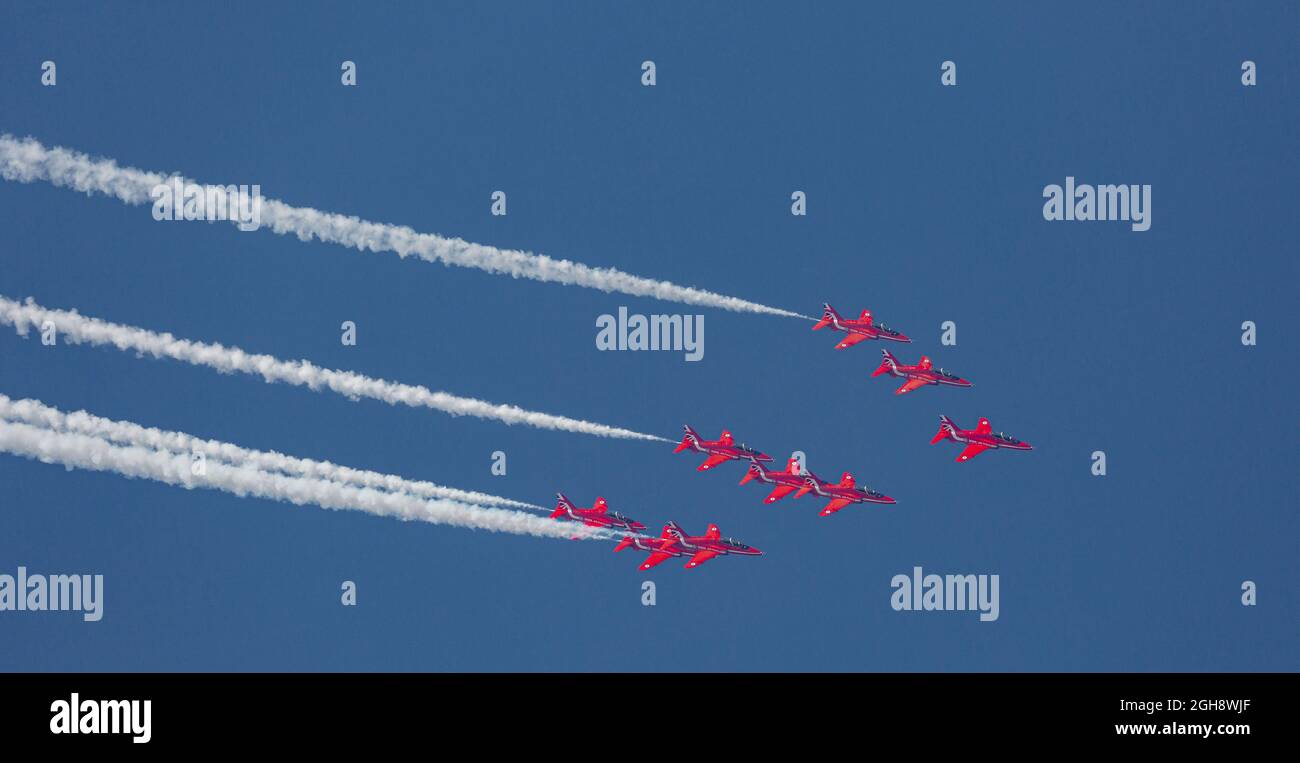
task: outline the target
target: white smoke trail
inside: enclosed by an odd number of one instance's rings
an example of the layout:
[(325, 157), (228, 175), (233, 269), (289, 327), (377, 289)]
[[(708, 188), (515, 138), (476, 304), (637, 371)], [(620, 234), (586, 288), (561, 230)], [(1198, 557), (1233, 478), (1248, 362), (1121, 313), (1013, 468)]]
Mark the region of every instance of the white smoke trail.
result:
[(615, 534), (571, 523), (558, 523), (532, 513), (468, 505), (446, 500), (430, 500), (407, 494), (354, 486), (313, 478), (292, 476), (218, 462), (207, 462), (201, 473), (195, 475), (190, 456), (134, 446), (115, 445), (103, 439), (75, 433), (59, 432), (10, 421), (0, 421), (0, 451), (70, 468), (112, 472), (132, 478), (143, 478), (189, 489), (197, 487), (216, 489), (243, 497), (248, 496), (339, 510), (357, 510), (376, 515), (475, 529), (552, 538), (612, 539)]
[[(741, 312), (808, 318), (801, 314), (703, 290), (637, 276), (611, 268), (598, 268), (518, 250), (506, 250), (433, 234), (420, 233), (408, 227), (364, 221), (356, 217), (323, 212), (309, 208), (294, 207), (274, 199), (262, 199), (261, 222), (280, 234), (293, 234), (305, 242), (314, 238), (363, 251), (395, 253), (404, 258), (413, 255), (423, 260), (480, 269), (496, 274), (596, 289)], [(19, 139), (9, 134), (0, 134), (0, 177), (24, 183), (42, 181), (88, 193), (101, 193), (135, 206), (152, 202), (151, 190), (171, 176), (118, 166), (115, 161), (59, 147), (49, 148), (32, 138)]]
[(408, 480), (399, 476), (341, 466), (328, 462), (294, 457), (271, 451), (258, 451), (215, 440), (207, 440), (183, 433), (144, 427), (131, 422), (111, 420), (82, 411), (66, 413), (33, 399), (13, 400), (0, 393), (0, 420), (9, 420), (59, 432), (82, 434), (115, 443), (183, 454), (202, 453), (206, 459), (214, 459), (235, 466), (247, 466), (257, 469), (395, 492), (406, 493), (425, 498), (450, 500), (481, 505), (549, 511), (546, 507), (482, 493), (441, 486), (425, 481)]
[(466, 415), (514, 424), (607, 437), (664, 442), (672, 442), (664, 438), (601, 424), (432, 391), (427, 388), (382, 380), (347, 371), (324, 369), (304, 360), (286, 361), (267, 355), (251, 354), (237, 348), (179, 339), (171, 335), (85, 317), (75, 312), (43, 308), (30, 299), (22, 303), (0, 296), (0, 324), (13, 325), (18, 333), (25, 336), (32, 327), (39, 330), (46, 321), (51, 321), (60, 336), (70, 342), (104, 345), (212, 368), (222, 372), (238, 372), (260, 376), (269, 383), (282, 382), (317, 390), (325, 388), (352, 399), (369, 398), (395, 405), (430, 408), (457, 416)]

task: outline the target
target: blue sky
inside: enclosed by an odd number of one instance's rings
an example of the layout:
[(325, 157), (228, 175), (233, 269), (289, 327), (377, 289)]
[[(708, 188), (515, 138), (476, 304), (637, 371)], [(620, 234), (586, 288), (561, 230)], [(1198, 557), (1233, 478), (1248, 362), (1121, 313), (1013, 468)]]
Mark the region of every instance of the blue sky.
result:
[[(845, 312), (867, 308), (916, 339), (901, 357), (928, 355), (977, 385), (893, 396), (894, 382), (867, 378), (880, 356), (874, 342), (843, 352), (801, 320), (730, 313), (485, 274), (218, 225), (155, 223), (145, 208), (38, 184), (0, 183), (0, 293), (156, 330), (674, 437), (686, 421), (713, 436), (722, 426), (779, 458), (799, 448), (823, 477), (848, 469), (900, 502), (819, 519), (810, 498), (766, 507), (734, 463), (704, 475), (670, 447), (529, 429), (341, 398), (108, 350), (44, 346), (0, 330), (0, 392), (99, 415), (546, 504), (558, 489), (587, 506), (597, 494), (653, 527), (673, 518), (697, 533), (709, 522), (768, 552), (762, 559), (720, 559), (690, 573), (671, 562), (646, 575), (607, 545), (490, 534), (233, 497), (0, 457), (0, 568), (105, 575), (105, 619), (90, 625), (71, 615), (0, 615), (0, 670), (1297, 670), (1297, 593), (1294, 292), (1297, 89), (1296, 10), (1276, 4), (1190, 9), (1176, 4), (893, 8), (848, 4), (681, 4), (517, 3), (371, 9), (350, 4), (181, 6), (153, 3), (119, 7), (17, 4), (0, 11), (0, 130), (213, 183), (256, 183), (282, 201), (628, 271), (813, 314), (827, 299)], [(637, 313), (705, 313), (706, 358), (687, 364), (678, 353), (596, 352), (594, 319), (623, 305)], [(1152, 184), (1153, 227), (1043, 221), (1041, 189), (1070, 175), (1083, 182)], [(889, 579), (918, 565), (933, 573), (999, 573), (1001, 617), (892, 611)], [(955, 465), (956, 446), (928, 446), (941, 412), (970, 427), (980, 415), (1037, 447)], [(339, 606), (340, 581), (358, 582), (359, 606)], [(358, 63), (358, 88), (339, 86), (340, 61)], [(40, 61), (57, 61), (58, 87), (39, 86)], [(958, 63), (958, 87), (939, 87), (941, 61)], [(489, 215), (490, 193), (508, 192), (509, 216)], [(1109, 475), (1091, 477), (1089, 453), (1107, 451)], [(1241, 87), (1239, 65), (1257, 61), (1259, 86)], [(658, 86), (639, 86), (642, 60), (657, 62)], [(808, 216), (789, 215), (791, 191), (808, 193)], [(1258, 323), (1259, 346), (1240, 345), (1241, 321)], [(939, 346), (942, 321), (958, 323), (958, 346)], [(1240, 605), (1242, 580), (1258, 583), (1259, 606)], [(341, 321), (359, 324), (357, 347), (339, 344)], [(644, 579), (658, 583), (657, 607), (640, 605)], [(508, 454), (507, 476), (489, 473), (494, 450)]]

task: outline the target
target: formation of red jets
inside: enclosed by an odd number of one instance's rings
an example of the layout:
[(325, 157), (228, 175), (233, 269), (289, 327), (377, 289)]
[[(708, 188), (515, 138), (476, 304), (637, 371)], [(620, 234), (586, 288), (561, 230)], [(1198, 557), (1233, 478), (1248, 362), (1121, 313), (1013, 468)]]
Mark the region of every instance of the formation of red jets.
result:
[[(731, 432), (724, 429), (717, 440), (707, 440), (687, 424), (684, 435), (673, 453), (689, 451), (706, 456), (696, 471), (704, 472), (730, 460), (748, 460), (748, 467), (740, 485), (753, 481), (773, 486), (763, 503), (772, 504), (794, 493), (795, 500), (811, 493), (829, 501), (818, 515), (825, 518), (853, 504), (896, 504), (895, 498), (864, 486), (858, 486), (852, 473), (844, 472), (838, 483), (829, 482), (804, 469), (798, 458), (790, 458), (785, 471), (766, 467), (774, 458), (742, 443), (736, 443)], [(630, 547), (650, 554), (638, 569), (647, 570), (670, 558), (690, 556), (685, 566), (689, 570), (719, 555), (760, 556), (763, 552), (734, 539), (722, 537), (717, 526), (710, 524), (703, 536), (689, 536), (676, 522), (669, 522), (657, 538), (645, 534), (645, 525), (608, 508), (605, 499), (599, 496), (591, 508), (581, 509), (560, 493), (552, 518), (576, 521), (592, 527), (627, 532), (614, 550), (618, 553)], [(989, 449), (1032, 450), (1032, 446), (1003, 432), (993, 432), (989, 420), (982, 417), (974, 430), (962, 430), (948, 416), (940, 415), (940, 427), (930, 444), (951, 440), (966, 445), (955, 460), (960, 464)], [(904, 381), (894, 394), (902, 395), (927, 386), (973, 387), (971, 382), (942, 368), (934, 369), (931, 359), (923, 355), (915, 366), (902, 363), (887, 349), (882, 349), (882, 363), (870, 376), (888, 375)], [(834, 349), (843, 350), (869, 339), (909, 343), (913, 340), (873, 318), (871, 311), (865, 308), (857, 319), (845, 319), (829, 303), (824, 305), (823, 317), (814, 324), (813, 331), (830, 327), (847, 335)]]
[[(948, 416), (940, 415), (940, 430), (931, 441), (931, 445), (947, 439), (966, 444), (966, 448), (956, 458), (956, 462), (964, 462), (989, 449), (1032, 450), (1032, 446), (1003, 432), (993, 433), (989, 420), (981, 418), (975, 430), (960, 430)], [(887, 349), (882, 349), (883, 362), (872, 374), (872, 378), (886, 374), (906, 381), (894, 393), (901, 395), (926, 386), (973, 387), (972, 383), (942, 368), (934, 369), (931, 359), (923, 355), (915, 366), (903, 364)], [(847, 333), (847, 337), (836, 345), (836, 349), (845, 349), (868, 339), (879, 339), (909, 343), (910, 339), (901, 333), (875, 321), (870, 310), (864, 308), (858, 320), (844, 319), (831, 305), (825, 303), (823, 316), (811, 329), (818, 330), (828, 327)]]

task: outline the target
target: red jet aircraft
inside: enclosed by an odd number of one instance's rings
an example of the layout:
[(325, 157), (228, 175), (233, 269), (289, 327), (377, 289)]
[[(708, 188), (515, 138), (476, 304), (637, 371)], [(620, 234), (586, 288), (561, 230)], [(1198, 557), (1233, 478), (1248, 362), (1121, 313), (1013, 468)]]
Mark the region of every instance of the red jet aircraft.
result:
[(606, 500), (602, 497), (597, 497), (594, 505), (587, 509), (578, 508), (563, 493), (557, 493), (558, 501), (556, 509), (551, 513), (551, 518), (559, 519), (565, 517), (592, 527), (618, 529), (634, 532), (641, 532), (645, 530), (645, 525), (617, 512), (609, 512)]
[(911, 343), (911, 339), (882, 323), (874, 323), (871, 311), (867, 309), (863, 310), (859, 319), (854, 320), (842, 318), (830, 304), (824, 304), (824, 311), (822, 319), (813, 325), (812, 330), (818, 330), (830, 325), (836, 330), (847, 332), (848, 336), (834, 347), (838, 349), (845, 349), (866, 340), (880, 339), (900, 342)]
[(613, 551), (618, 552), (630, 547), (650, 552), (650, 556), (640, 565), (639, 570), (645, 571), (672, 557), (691, 556), (684, 568), (692, 569), (719, 555), (761, 556), (763, 552), (731, 538), (722, 538), (718, 526), (710, 524), (704, 536), (687, 536), (679, 525), (670, 521), (664, 528), (660, 538), (650, 538), (643, 536), (625, 536)]
[(826, 483), (813, 474), (804, 475), (804, 485), (795, 495), (796, 499), (811, 492), (819, 496), (832, 499), (830, 503), (820, 512), (820, 516), (825, 517), (837, 512), (851, 504), (861, 503), (896, 504), (895, 499), (869, 488), (857, 488), (852, 473), (845, 472), (839, 484)]
[(753, 480), (757, 480), (763, 483), (775, 485), (772, 491), (764, 500), (764, 504), (770, 504), (780, 500), (805, 485), (804, 477), (798, 458), (790, 458), (786, 471), (767, 470), (757, 460), (751, 460), (747, 473), (738, 484), (743, 485)]
[(765, 462), (772, 462), (772, 457), (757, 451), (743, 444), (735, 445), (731, 432), (724, 430), (717, 441), (704, 440), (690, 425), (684, 426), (685, 436), (673, 453), (679, 453), (688, 449), (708, 455), (707, 459), (698, 467), (696, 471), (706, 471), (721, 463), (738, 458), (745, 458)]
[(927, 385), (969, 387), (973, 386), (970, 382), (942, 369), (934, 370), (930, 359), (923, 355), (917, 365), (907, 365), (899, 364), (896, 357), (886, 349), (882, 349), (883, 361), (879, 368), (872, 374), (873, 378), (887, 373), (895, 377), (908, 379), (901, 387), (896, 390), (896, 394), (901, 395)]
[(964, 462), (988, 449), (1032, 450), (1032, 446), (1002, 432), (992, 433), (990, 422), (982, 417), (975, 430), (960, 430), (948, 416), (941, 415), (939, 431), (930, 442), (935, 444), (944, 439), (949, 439), (966, 444), (966, 448), (955, 458), (956, 462)]

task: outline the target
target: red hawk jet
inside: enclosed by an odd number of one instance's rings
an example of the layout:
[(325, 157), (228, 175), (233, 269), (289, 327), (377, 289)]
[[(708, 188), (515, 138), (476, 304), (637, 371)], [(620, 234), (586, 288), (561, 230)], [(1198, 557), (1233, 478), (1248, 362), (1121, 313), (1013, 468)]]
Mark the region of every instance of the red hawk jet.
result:
[(594, 527), (626, 530), (632, 532), (641, 532), (645, 530), (645, 525), (617, 512), (609, 512), (606, 500), (599, 496), (592, 507), (587, 509), (578, 508), (563, 493), (557, 493), (558, 503), (550, 518), (557, 519), (566, 518)]
[(772, 491), (764, 500), (764, 504), (770, 504), (780, 500), (805, 485), (804, 477), (798, 458), (790, 458), (787, 471), (768, 470), (756, 460), (751, 460), (747, 473), (738, 484), (743, 485), (753, 480), (768, 484), (775, 485)]
[(772, 457), (757, 451), (743, 444), (735, 445), (731, 432), (724, 430), (717, 441), (704, 440), (690, 425), (684, 426), (685, 434), (680, 444), (675, 448), (674, 453), (679, 453), (688, 449), (701, 453), (707, 454), (706, 460), (698, 467), (696, 471), (706, 471), (721, 463), (738, 458), (745, 458), (765, 462), (772, 462)]
[(848, 336), (835, 346), (835, 349), (845, 349), (866, 340), (882, 339), (892, 341), (910, 343), (911, 339), (882, 323), (874, 322), (871, 311), (867, 308), (862, 311), (859, 319), (853, 320), (842, 318), (830, 304), (824, 304), (823, 317), (811, 329), (818, 330), (831, 325), (835, 330), (847, 332)]
[(964, 462), (988, 449), (1032, 450), (1031, 445), (1002, 432), (992, 433), (990, 422), (982, 417), (975, 430), (960, 430), (948, 416), (940, 415), (940, 429), (931, 441), (931, 445), (945, 439), (949, 439), (966, 444), (966, 448), (955, 458), (956, 462)]
[(861, 503), (896, 504), (895, 499), (869, 488), (856, 487), (852, 473), (845, 472), (839, 484), (826, 483), (813, 474), (804, 475), (804, 485), (795, 495), (796, 499), (811, 492), (819, 496), (831, 499), (830, 503), (820, 512), (820, 516), (825, 517), (837, 512), (851, 504)]
[(900, 395), (928, 385), (967, 387), (973, 386), (970, 382), (946, 371), (941, 368), (936, 370), (932, 369), (932, 361), (923, 355), (917, 365), (905, 365), (898, 363), (897, 358), (886, 349), (882, 349), (883, 361), (879, 368), (872, 374), (873, 378), (887, 373), (895, 377), (903, 378), (908, 380), (894, 393)]
[(645, 571), (672, 557), (691, 556), (684, 568), (692, 569), (717, 556), (726, 555), (761, 556), (763, 552), (731, 538), (722, 538), (716, 525), (709, 525), (705, 536), (688, 536), (679, 525), (670, 521), (659, 538), (650, 538), (643, 536), (625, 536), (613, 551), (618, 552), (630, 547), (650, 552), (650, 556), (640, 565), (639, 570)]

